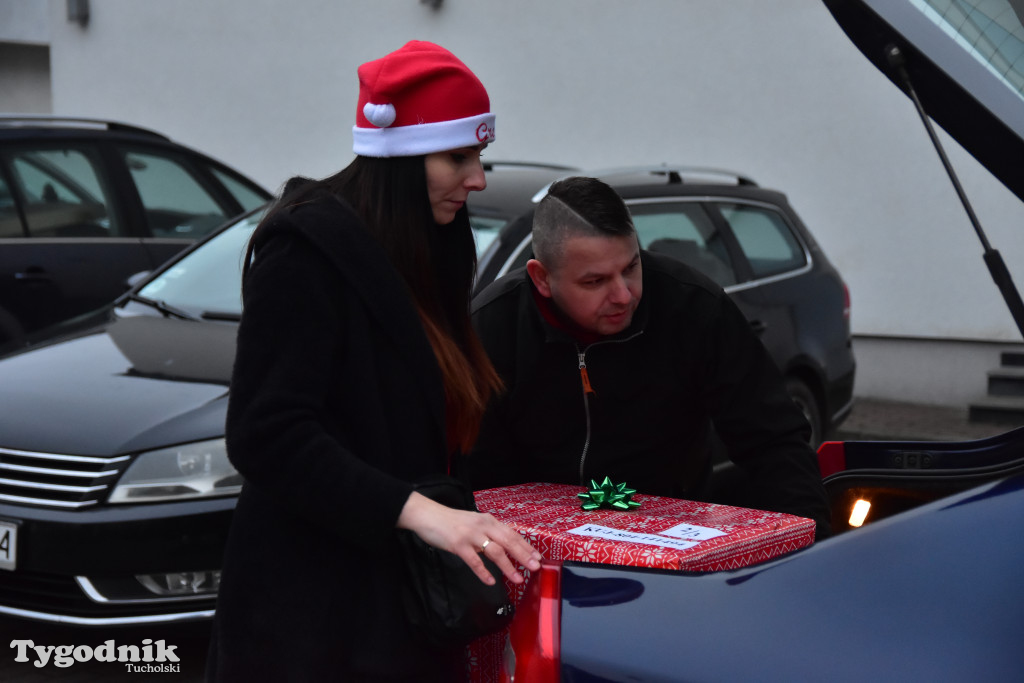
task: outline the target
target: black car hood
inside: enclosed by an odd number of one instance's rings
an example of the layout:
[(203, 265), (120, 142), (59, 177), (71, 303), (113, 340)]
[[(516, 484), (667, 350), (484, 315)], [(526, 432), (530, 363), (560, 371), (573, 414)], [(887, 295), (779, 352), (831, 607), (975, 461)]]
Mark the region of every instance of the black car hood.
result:
[[(888, 58), (889, 46), (896, 46), (903, 54), (907, 73), (926, 112), (1020, 199), (1024, 200), (1024, 174), (1019, 170), (1024, 156), (1024, 33), (1024, 0), (950, 0), (939, 3), (932, 0), (823, 0), (837, 22), (867, 58), (905, 93), (906, 87)], [(965, 46), (969, 41), (976, 53), (985, 56), (991, 66), (969, 52)], [(954, 37), (955, 29), (971, 38)], [(926, 5), (928, 14), (917, 7)]]
[(77, 455), (110, 455), (144, 450), (191, 441), (223, 436), (229, 382), (235, 348), (236, 325), (182, 320), (144, 315), (126, 315), (112, 310), (105, 323), (50, 343), (34, 347), (0, 360), (0, 448)]

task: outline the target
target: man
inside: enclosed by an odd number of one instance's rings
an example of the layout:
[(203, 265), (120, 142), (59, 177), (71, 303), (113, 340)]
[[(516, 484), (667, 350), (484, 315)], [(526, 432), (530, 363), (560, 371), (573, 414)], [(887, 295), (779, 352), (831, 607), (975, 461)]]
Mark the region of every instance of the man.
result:
[(583, 484), (608, 477), (641, 493), (704, 500), (710, 497), (711, 445), (719, 440), (745, 475), (742, 497), (721, 501), (814, 518), (819, 540), (830, 533), (829, 507), (814, 454), (807, 442), (809, 424), (785, 391), (781, 374), (737, 307), (719, 286), (684, 263), (641, 250), (629, 211), (615, 191), (598, 179), (577, 177), (555, 182), (534, 213), (533, 258), (526, 267), (491, 284), (473, 301), (473, 322), (507, 389), (488, 409), (477, 444), (465, 464), (474, 489), (532, 482)]

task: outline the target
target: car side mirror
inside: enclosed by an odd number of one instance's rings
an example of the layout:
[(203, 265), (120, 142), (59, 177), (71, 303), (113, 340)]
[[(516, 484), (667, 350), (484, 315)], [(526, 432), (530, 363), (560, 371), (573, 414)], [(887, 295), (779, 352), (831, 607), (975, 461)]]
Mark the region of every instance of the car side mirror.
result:
[(125, 281), (125, 292), (133, 289), (150, 275), (151, 271), (147, 270), (138, 272), (128, 277)]

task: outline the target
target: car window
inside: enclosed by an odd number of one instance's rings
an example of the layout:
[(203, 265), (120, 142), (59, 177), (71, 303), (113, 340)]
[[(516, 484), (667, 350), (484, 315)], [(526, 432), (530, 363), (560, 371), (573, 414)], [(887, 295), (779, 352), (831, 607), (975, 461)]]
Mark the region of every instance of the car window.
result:
[(228, 190), (245, 211), (249, 211), (257, 208), (267, 202), (266, 197), (241, 180), (217, 168), (210, 167), (210, 170), (216, 177)]
[(154, 152), (127, 148), (123, 153), (125, 162), (134, 181), (143, 206), (149, 230), (153, 236), (192, 239), (208, 234), (230, 217), (209, 192), (179, 158)]
[(750, 205), (722, 203), (718, 206), (750, 264), (754, 277), (759, 278), (775, 275), (803, 267), (806, 263), (806, 255), (799, 241), (781, 215), (774, 210)]
[(470, 223), (473, 233), (476, 246), (477, 257), (479, 258), (486, 250), (499, 234), (500, 230), (507, 222), (507, 219), (470, 214)]
[[(23, 148), (10, 151), (5, 156), (5, 161), (18, 194), (22, 198), (28, 237), (107, 237), (121, 235), (120, 222), (112, 209), (99, 169), (100, 163), (94, 151), (86, 148)], [(10, 219), (5, 218), (0, 236), (25, 236), (17, 227), (17, 217), (13, 204), (14, 191), (7, 187), (11, 205)]]
[(212, 314), (219, 317), (240, 315), (242, 310), (241, 293), (241, 276), (243, 259), (248, 240), (262, 216), (260, 211), (238, 221), (185, 256), (143, 287), (139, 292), (140, 296), (160, 301), (195, 315)]
[[(702, 207), (698, 203), (684, 202), (669, 202), (647, 203), (631, 202), (629, 206), (641, 247), (646, 250), (666, 255), (688, 264), (709, 277), (723, 287), (738, 283), (735, 270), (720, 233)], [(528, 235), (513, 252), (506, 265), (499, 271), (498, 276), (525, 265), (534, 256)]]
[(688, 264), (706, 275), (723, 287), (737, 283), (735, 271), (721, 235), (702, 207), (698, 203), (675, 202), (668, 204), (629, 204), (641, 247), (649, 251), (666, 255)]
[(5, 181), (2, 175), (0, 175), (0, 238), (7, 237), (20, 237), (24, 236), (24, 232), (9, 186)]

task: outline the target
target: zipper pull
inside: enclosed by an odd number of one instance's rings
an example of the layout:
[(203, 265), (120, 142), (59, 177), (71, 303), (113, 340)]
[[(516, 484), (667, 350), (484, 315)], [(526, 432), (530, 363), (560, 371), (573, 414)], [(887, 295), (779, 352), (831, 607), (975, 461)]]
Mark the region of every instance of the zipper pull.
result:
[(579, 363), (579, 367), (584, 393), (585, 394), (596, 394), (595, 390), (592, 388), (586, 366), (585, 361), (585, 355), (582, 351), (578, 353)]

